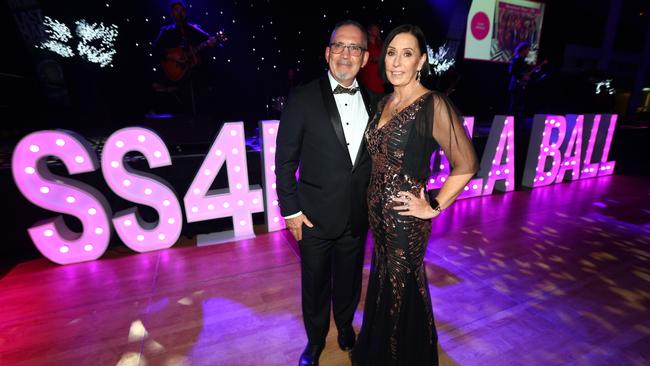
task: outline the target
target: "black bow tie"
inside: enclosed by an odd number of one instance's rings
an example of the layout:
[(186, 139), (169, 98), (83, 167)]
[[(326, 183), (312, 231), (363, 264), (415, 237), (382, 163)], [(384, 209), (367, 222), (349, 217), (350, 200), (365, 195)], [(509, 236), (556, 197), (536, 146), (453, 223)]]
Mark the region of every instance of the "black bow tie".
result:
[(337, 85), (335, 89), (333, 90), (333, 94), (341, 94), (346, 93), (352, 95), (356, 94), (359, 89), (359, 87), (346, 88), (340, 85)]

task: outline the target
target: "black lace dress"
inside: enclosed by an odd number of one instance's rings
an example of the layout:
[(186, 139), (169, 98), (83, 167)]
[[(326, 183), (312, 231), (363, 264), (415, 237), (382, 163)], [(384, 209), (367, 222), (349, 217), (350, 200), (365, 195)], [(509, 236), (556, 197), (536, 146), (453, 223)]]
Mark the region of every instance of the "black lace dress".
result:
[[(377, 114), (370, 123), (365, 135), (369, 152), (372, 159), (372, 171), (368, 194), (369, 221), (374, 240), (374, 249), (366, 298), (362, 327), (357, 344), (352, 354), (354, 365), (409, 365), (438, 365), (437, 337), (424, 263), (424, 257), (431, 230), (431, 221), (408, 216), (401, 216), (392, 208), (399, 203), (392, 201), (399, 191), (408, 191), (418, 196), (421, 188), (426, 189), (426, 177), (418, 178), (404, 174), (405, 153), (411, 130), (414, 126), (416, 116), (428, 98), (433, 98), (435, 123), (432, 129), (436, 141), (446, 141), (447, 137), (439, 140), (438, 135), (447, 136), (455, 128), (463, 131), (460, 117), (448, 100), (437, 93), (428, 92), (391, 118), (386, 124), (378, 129), (378, 122), (387, 98), (380, 102)], [(456, 144), (442, 146), (446, 153), (454, 149), (451, 145), (468, 147), (472, 151), (467, 151), (468, 163), (476, 166), (476, 160), (471, 143), (467, 138), (459, 144), (455, 135)], [(435, 124), (440, 124), (442, 128), (436, 128)]]

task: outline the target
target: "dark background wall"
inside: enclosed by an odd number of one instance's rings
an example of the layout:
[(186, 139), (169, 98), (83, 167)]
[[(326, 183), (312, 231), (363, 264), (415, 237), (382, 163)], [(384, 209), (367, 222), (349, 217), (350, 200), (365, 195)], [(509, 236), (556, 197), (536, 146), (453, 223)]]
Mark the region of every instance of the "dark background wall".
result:
[[(0, 77), (3, 84), (2, 128), (36, 129), (46, 127), (68, 127), (80, 130), (99, 128), (110, 130), (140, 122), (153, 107), (151, 85), (156, 76), (156, 59), (150, 56), (150, 45), (162, 25), (169, 23), (167, 1), (30, 1), (10, 0), (1, 4), (0, 31), (6, 51), (0, 61), (0, 72), (22, 78)], [(446, 41), (452, 20), (459, 18), (464, 21), (469, 4), (467, 0), (321, 2), (287, 1), (219, 1), (195, 0), (188, 3), (189, 18), (209, 32), (224, 30), (230, 39), (224, 47), (207, 50), (204, 55), (205, 82), (208, 86), (208, 102), (200, 111), (216, 122), (227, 120), (243, 120), (254, 126), (260, 119), (277, 116), (267, 105), (272, 97), (287, 94), (287, 71), (296, 69), (298, 82), (308, 81), (325, 71), (324, 50), (333, 25), (338, 19), (353, 18), (365, 24), (377, 22), (385, 34), (396, 25), (408, 22), (418, 24), (424, 29), (430, 45), (435, 48)], [(561, 72), (565, 45), (576, 44), (597, 47), (602, 45), (610, 2), (606, 0), (582, 0), (570, 1), (548, 0), (542, 34), (541, 57), (549, 59), (547, 86), (536, 107), (558, 113), (570, 109), (574, 112), (593, 111), (601, 106), (593, 100), (593, 91), (587, 79), (596, 72), (587, 64), (579, 75), (566, 75)], [(18, 16), (23, 27), (30, 16), (34, 23), (46, 15), (65, 23), (74, 31), (74, 21), (80, 19), (118, 25), (119, 29), (113, 68), (101, 68), (78, 58), (64, 59), (48, 51), (38, 50), (26, 44), (16, 21)], [(487, 120), (496, 113), (504, 113), (506, 107), (507, 64), (462, 60), (462, 44), (452, 73), (461, 77), (453, 98), (465, 113)], [(642, 50), (647, 18), (648, 2), (639, 0), (623, 1), (623, 9), (616, 36), (615, 50), (637, 52)], [(40, 64), (45, 58), (60, 64), (61, 76), (56, 85), (45, 85)], [(631, 80), (617, 79), (617, 88), (630, 88)], [(444, 87), (445, 81), (430, 79), (430, 86)], [(570, 98), (563, 98), (568, 84), (570, 89)], [(58, 86), (58, 93), (51, 91)]]

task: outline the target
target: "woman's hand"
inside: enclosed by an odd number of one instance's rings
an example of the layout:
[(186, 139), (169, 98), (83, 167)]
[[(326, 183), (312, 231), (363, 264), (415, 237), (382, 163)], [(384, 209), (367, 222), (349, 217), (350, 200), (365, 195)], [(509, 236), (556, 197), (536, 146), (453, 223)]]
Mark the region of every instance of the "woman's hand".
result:
[(402, 205), (398, 205), (394, 207), (395, 210), (400, 211), (399, 214), (403, 216), (413, 216), (422, 219), (428, 219), (436, 217), (440, 213), (433, 210), (433, 209), (425, 198), (424, 189), (421, 189), (419, 197), (417, 197), (410, 192), (400, 191), (397, 197), (393, 197), (393, 201), (403, 203)]

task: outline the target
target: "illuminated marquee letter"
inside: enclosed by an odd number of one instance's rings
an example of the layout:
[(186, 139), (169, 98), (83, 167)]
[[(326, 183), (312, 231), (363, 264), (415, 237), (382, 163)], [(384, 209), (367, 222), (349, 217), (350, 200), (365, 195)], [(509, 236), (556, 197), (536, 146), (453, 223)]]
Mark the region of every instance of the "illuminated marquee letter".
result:
[(582, 149), (582, 159), (580, 179), (595, 177), (598, 175), (598, 171), (599, 163), (592, 163), (594, 153), (594, 149), (602, 115), (587, 115), (583, 120), (583, 130), (582, 145), (587, 147)]
[[(243, 123), (237, 122), (224, 124), (201, 166), (184, 198), (184, 203), (188, 222), (194, 222), (226, 217), (233, 217), (234, 232), (221, 233), (212, 243), (228, 241), (234, 238), (254, 237), (252, 218), (252, 213), (263, 212), (263, 199), (262, 190), (257, 186), (249, 187)], [(215, 190), (209, 190), (225, 160), (226, 164), (228, 180), (228, 188)]]
[[(567, 125), (567, 131), (571, 131), (570, 137), (563, 142), (561, 148), (563, 159), (561, 162), (559, 170), (555, 180), (556, 183), (560, 183), (564, 180), (571, 181), (579, 179), (580, 173), (580, 166), (582, 146), (583, 125), (584, 115), (566, 115)], [(567, 176), (570, 171), (571, 174)]]
[(65, 131), (40, 131), (28, 135), (19, 142), (14, 151), (12, 159), (12, 173), (17, 186), (21, 192), (30, 202), (45, 209), (74, 216), (81, 221), (83, 228), (81, 233), (73, 232), (66, 226), (61, 216), (41, 222), (28, 229), (29, 235), (38, 249), (45, 257), (58, 264), (67, 264), (98, 259), (104, 252), (108, 246), (110, 235), (110, 209), (104, 197), (95, 189), (83, 183), (54, 175), (48, 168), (45, 159), (49, 156), (57, 157), (61, 160), (71, 175), (95, 171), (98, 167), (97, 157), (90, 144), (81, 137)]
[[(433, 171), (432, 175), (429, 179), (427, 186), (427, 189), (440, 189), (449, 176), (450, 172), (450, 164), (442, 149), (438, 148), (433, 154), (431, 158), (432, 171)], [(481, 196), (481, 178), (471, 179), (465, 187), (463, 192), (457, 197), (460, 199)], [(471, 139), (473, 135), (474, 117), (464, 117), (464, 121), (463, 126), (468, 137)]]
[(560, 164), (562, 160), (560, 146), (564, 140), (566, 133), (566, 120), (564, 116), (552, 115), (535, 115), (528, 150), (522, 185), (534, 188), (549, 185), (553, 183), (560, 168)]
[(283, 230), (286, 226), (279, 207), (276, 187), (275, 162), (276, 139), (279, 123), (277, 120), (270, 120), (268, 121), (262, 121), (260, 124), (262, 147), (262, 169), (263, 175), (262, 179), (264, 190), (266, 213), (267, 232)]
[(105, 143), (102, 154), (102, 171), (107, 184), (115, 194), (129, 201), (152, 207), (157, 211), (159, 218), (155, 223), (144, 222), (138, 213), (135, 207), (117, 213), (113, 219), (113, 223), (120, 238), (128, 247), (138, 252), (143, 252), (171, 247), (176, 242), (180, 235), (182, 227), (182, 214), (179, 202), (169, 184), (162, 179), (151, 174), (143, 173), (135, 174), (125, 161), (125, 155), (132, 151), (140, 152), (145, 156), (150, 168), (154, 168), (171, 165), (171, 159), (166, 146), (159, 136), (150, 130), (136, 127), (132, 127), (119, 130), (112, 134)]
[(512, 116), (495, 116), (484, 152), (481, 164), (479, 175), (483, 180), (483, 195), (488, 195), (492, 194), (495, 188), (500, 191), (505, 192), (513, 191), (515, 187), (514, 146), (514, 120)]
[(596, 140), (596, 149), (602, 152), (600, 162), (599, 171), (598, 175), (601, 176), (612, 175), (613, 173), (616, 162), (614, 161), (608, 161), (609, 153), (617, 121), (617, 115), (605, 115), (606, 120), (609, 120), (608, 128), (600, 127), (597, 139)]
[[(583, 132), (583, 146), (587, 145), (582, 152), (582, 162), (580, 179), (582, 179), (613, 174), (615, 165), (615, 161), (607, 161), (611, 144), (617, 121), (617, 115), (587, 115), (585, 118)], [(594, 157), (600, 152), (600, 158)], [(599, 162), (594, 162), (594, 160), (599, 160)]]

